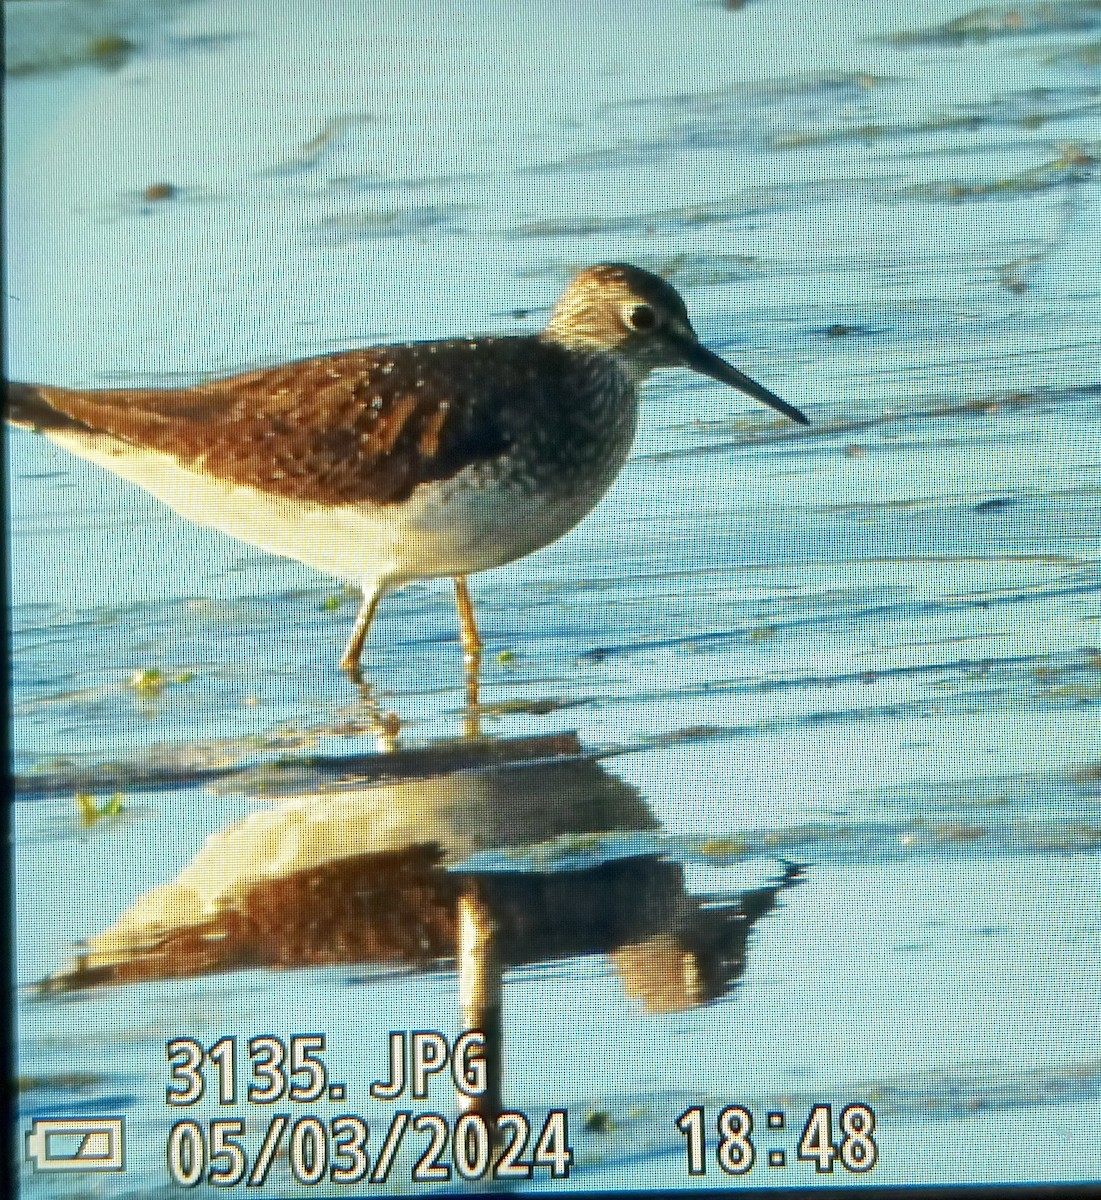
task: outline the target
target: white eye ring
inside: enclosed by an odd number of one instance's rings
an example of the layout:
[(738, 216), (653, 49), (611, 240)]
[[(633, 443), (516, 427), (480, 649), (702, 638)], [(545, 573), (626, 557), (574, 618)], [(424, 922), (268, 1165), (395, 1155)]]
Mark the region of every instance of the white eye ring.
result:
[(657, 323), (656, 313), (650, 305), (640, 304), (632, 308), (627, 315), (627, 323), (634, 329), (638, 331), (647, 331), (653, 329)]

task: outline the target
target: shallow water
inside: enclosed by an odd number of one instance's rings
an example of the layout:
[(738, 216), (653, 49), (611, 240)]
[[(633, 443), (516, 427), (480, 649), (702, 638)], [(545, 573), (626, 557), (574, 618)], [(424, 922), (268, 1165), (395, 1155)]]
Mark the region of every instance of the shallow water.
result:
[[(376, 340), (535, 329), (575, 268), (611, 258), (661, 271), (682, 291), (702, 340), (811, 416), (803, 430), (704, 380), (677, 373), (650, 382), (633, 457), (601, 507), (558, 545), (472, 582), (487, 643), (481, 731), (495, 741), (568, 732), (651, 816), (582, 824), (556, 784), (530, 784), (552, 827), (465, 841), (470, 821), (501, 817), (492, 799), (463, 809), (449, 869), (544, 876), (655, 856), (681, 869), (680, 904), (727, 905), (804, 867), (756, 924), (726, 990), (675, 1011), (652, 1011), (631, 991), (611, 945), (508, 964), (503, 984), (505, 1102), (533, 1118), (566, 1106), (576, 1163), (568, 1181), (536, 1176), (532, 1188), (716, 1185), (720, 1170), (690, 1178), (676, 1118), (690, 1105), (744, 1104), (758, 1123), (753, 1185), (1095, 1179), (1101, 1174), (1098, 943), (1101, 926), (1101, 197), (1095, 177), (1101, 152), (1101, 9), (1087, 1), (975, 11), (960, 3), (872, 5), (831, 26), (803, 0), (764, 0), (733, 12), (718, 3), (637, 3), (609, 39), (604, 8), (423, 4), (385, 14), (346, 0), (321, 22), (300, 5), (10, 3), (6, 113), (7, 360), (13, 377), (79, 385), (165, 384)], [(128, 1169), (124, 1175), (22, 1174), (26, 1195), (145, 1195), (164, 1188), (166, 1038), (327, 1031), (330, 1071), (349, 1082), (351, 1108), (386, 1126), (391, 1113), (364, 1091), (383, 1069), (389, 1029), (459, 1030), (454, 964), (270, 967), (40, 998), (31, 987), (193, 860), (209, 835), (332, 784), (325, 762), (377, 752), (364, 707), (335, 668), (357, 601), (337, 583), (181, 521), (149, 498), (19, 430), (8, 437), (15, 798), (13, 810), (20, 1118), (124, 1114)], [(463, 732), (461, 664), (448, 588), (423, 584), (386, 599), (366, 652), (380, 704), (400, 717), (403, 747), (430, 746)], [(872, 1106), (881, 1150), (872, 1172), (819, 1175), (794, 1149), (813, 1104)], [(765, 1112), (786, 1111), (786, 1168), (768, 1167)], [(428, 785), (414, 797), (411, 829), (442, 803)], [(238, 1111), (255, 1149), (268, 1113)], [(82, 820), (77, 793), (120, 807)], [(387, 1188), (410, 1188), (409, 1145)], [(281, 1160), (269, 1187), (294, 1188)]]

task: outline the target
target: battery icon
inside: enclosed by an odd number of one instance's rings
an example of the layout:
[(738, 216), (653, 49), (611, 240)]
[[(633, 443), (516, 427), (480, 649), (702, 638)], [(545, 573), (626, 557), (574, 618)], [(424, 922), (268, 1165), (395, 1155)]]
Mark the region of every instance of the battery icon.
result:
[(74, 1119), (34, 1119), (26, 1136), (27, 1153), (36, 1170), (51, 1171), (107, 1172), (123, 1170), (123, 1117), (118, 1117)]

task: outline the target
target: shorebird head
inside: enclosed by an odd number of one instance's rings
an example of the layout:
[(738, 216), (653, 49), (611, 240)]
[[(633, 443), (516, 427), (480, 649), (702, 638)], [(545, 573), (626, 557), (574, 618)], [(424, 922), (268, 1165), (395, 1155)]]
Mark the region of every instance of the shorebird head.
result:
[(807, 418), (798, 410), (701, 345), (691, 325), (684, 301), (672, 286), (654, 274), (626, 264), (611, 263), (588, 267), (574, 277), (554, 308), (543, 336), (569, 348), (615, 354), (638, 383), (656, 368), (686, 367), (737, 389), (801, 424), (809, 424)]

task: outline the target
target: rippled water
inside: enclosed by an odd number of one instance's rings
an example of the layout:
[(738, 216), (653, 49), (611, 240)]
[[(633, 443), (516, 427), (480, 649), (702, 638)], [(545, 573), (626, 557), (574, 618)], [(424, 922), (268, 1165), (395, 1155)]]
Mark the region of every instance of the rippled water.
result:
[[(814, 1104), (868, 1103), (878, 1115), (879, 1161), (871, 1173), (820, 1176), (849, 1183), (1096, 1179), (1101, 1172), (1098, 941), (1101, 924), (1101, 191), (1101, 8), (1087, 0), (971, 10), (964, 4), (868, 5), (838, 22), (799, 0), (637, 3), (615, 17), (602, 5), (335, 5), (180, 3), (103, 5), (8, 0), (6, 207), (8, 370), (14, 378), (83, 385), (178, 381), (351, 345), (481, 331), (530, 332), (578, 266), (615, 258), (661, 272), (683, 292), (702, 340), (811, 416), (803, 430), (698, 377), (668, 373), (649, 384), (635, 453), (604, 504), (562, 543), (472, 583), (487, 647), (481, 732), (498, 742), (576, 733), (558, 748), (581, 774), (510, 775), (502, 764), (414, 756), (463, 730), (461, 663), (448, 588), (416, 585), (385, 601), (366, 653), (382, 706), (400, 717), (406, 792), (378, 792), (378, 751), (362, 704), (335, 668), (357, 601), (336, 583), (183, 522), (143, 495), (20, 430), (8, 437), (19, 1122), (85, 1113), (126, 1117), (125, 1175), (22, 1174), (28, 1196), (147, 1195), (164, 1180), (166, 1038), (323, 1031), (355, 1112), (390, 1121), (364, 1089), (385, 1070), (389, 1029), (460, 1029), (453, 962), (339, 958), (41, 996), (32, 987), (196, 858), (208, 836), (294, 809), (293, 798), (363, 785), (355, 839), (339, 806), (333, 853), (384, 853), (431, 840), (447, 853), (443, 877), (574, 876), (576, 909), (561, 910), (562, 936), (505, 956), (504, 1102), (536, 1119), (566, 1106), (577, 1164), (562, 1188), (693, 1186), (675, 1119), (689, 1106), (746, 1105), (758, 1123), (757, 1186), (818, 1181), (794, 1146)], [(652, 926), (622, 928), (608, 869), (634, 860), (677, 867)], [(654, 1008), (683, 954), (722, 982)], [(768, 1167), (765, 1112), (785, 1110), (785, 1168)], [(409, 1188), (409, 1149), (387, 1187)], [(252, 1151), (268, 1113), (246, 1112)], [(293, 1187), (280, 1159), (268, 1188)]]

